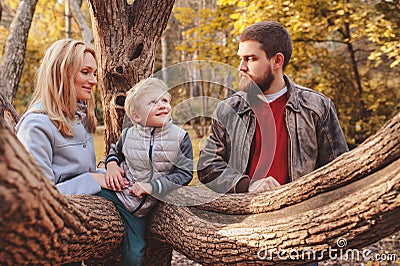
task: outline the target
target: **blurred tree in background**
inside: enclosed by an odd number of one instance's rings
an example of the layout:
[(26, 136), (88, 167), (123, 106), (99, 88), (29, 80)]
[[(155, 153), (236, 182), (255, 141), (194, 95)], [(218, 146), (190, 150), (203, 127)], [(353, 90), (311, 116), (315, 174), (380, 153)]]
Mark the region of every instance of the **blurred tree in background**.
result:
[[(210, 60), (228, 64), (234, 67), (238, 66), (237, 49), (237, 36), (244, 28), (253, 23), (264, 20), (275, 20), (287, 27), (292, 37), (294, 45), (293, 56), (286, 72), (297, 83), (323, 92), (334, 100), (349, 145), (353, 148), (378, 129), (382, 124), (399, 111), (400, 105), (399, 75), (400, 69), (400, 16), (400, 3), (394, 0), (352, 0), (330, 1), (301, 0), (297, 1), (247, 0), (176, 0), (169, 24), (160, 43), (155, 65), (155, 71), (170, 65), (190, 60)], [(57, 39), (65, 37), (65, 15), (64, 1), (50, 1), (38, 0), (34, 19), (29, 35), (24, 72), (19, 86), (14, 104), (20, 114), (33, 91), (34, 77), (39, 61), (48, 45)], [(3, 47), (9, 25), (17, 4), (18, 0), (1, 0), (3, 11), (0, 29), (0, 46)], [(208, 89), (214, 86), (201, 86), (196, 90), (194, 84), (188, 84), (174, 91), (173, 97), (176, 101), (199, 95), (208, 95)], [(71, 31), (73, 38), (82, 38), (77, 23), (72, 23)], [(89, 21), (90, 17), (87, 6), (84, 2), (81, 9), (85, 18)], [(219, 93), (223, 98), (227, 93)]]

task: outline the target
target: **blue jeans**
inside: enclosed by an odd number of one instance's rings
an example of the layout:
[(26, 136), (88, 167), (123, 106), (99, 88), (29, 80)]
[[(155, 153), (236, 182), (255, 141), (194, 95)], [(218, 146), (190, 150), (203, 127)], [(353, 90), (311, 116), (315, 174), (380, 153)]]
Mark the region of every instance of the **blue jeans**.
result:
[(115, 192), (108, 190), (102, 189), (97, 195), (109, 200), (113, 202), (120, 214), (123, 222), (125, 231), (123, 239), (122, 248), (122, 258), (121, 265), (125, 266), (143, 265), (143, 256), (145, 247), (145, 243), (144, 236), (147, 223), (147, 217), (137, 217), (131, 214), (123, 205), (118, 198)]

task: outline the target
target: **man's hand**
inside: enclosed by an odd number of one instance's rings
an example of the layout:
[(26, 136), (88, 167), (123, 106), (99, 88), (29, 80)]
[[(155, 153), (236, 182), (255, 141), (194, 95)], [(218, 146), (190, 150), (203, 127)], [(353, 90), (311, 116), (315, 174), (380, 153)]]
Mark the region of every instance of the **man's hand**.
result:
[(149, 194), (151, 194), (152, 190), (151, 184), (150, 183), (146, 183), (138, 182), (134, 184), (130, 190), (130, 194), (131, 193), (138, 197), (138, 198), (142, 198), (142, 195)]
[(260, 179), (253, 181), (250, 182), (249, 187), (249, 192), (262, 192), (276, 188), (281, 186), (279, 182), (273, 177), (272, 176), (268, 176), (268, 177)]
[(115, 191), (120, 191), (124, 188), (128, 187), (129, 183), (129, 181), (123, 178), (125, 174), (122, 168), (120, 168), (116, 162), (112, 161), (107, 164), (107, 169), (105, 177), (105, 182), (107, 186), (106, 189), (111, 189)]

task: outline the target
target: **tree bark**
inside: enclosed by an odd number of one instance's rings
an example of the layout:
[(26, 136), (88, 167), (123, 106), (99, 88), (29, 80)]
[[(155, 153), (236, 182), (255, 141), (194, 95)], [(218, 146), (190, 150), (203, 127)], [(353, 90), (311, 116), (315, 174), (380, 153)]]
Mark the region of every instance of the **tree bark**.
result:
[[(235, 194), (223, 196), (217, 201), (213, 201), (198, 208), (215, 212), (230, 214), (241, 214), (262, 213), (296, 204), (309, 199), (322, 193), (328, 192), (348, 183), (354, 182), (367, 176), (373, 173), (395, 161), (400, 157), (400, 140), (399, 136), (400, 128), (400, 112), (388, 122), (374, 135), (370, 137), (361, 145), (325, 166), (318, 169), (312, 173), (305, 176), (296, 182), (290, 184), (290, 186), (283, 186), (272, 191), (258, 194)], [(210, 194), (210, 199), (216, 195)], [(202, 193), (202, 197), (207, 196)]]
[(112, 0), (114, 1), (88, 0), (92, 19), (95, 46), (98, 53), (99, 64), (98, 69), (98, 82), (102, 96), (102, 103), (103, 107), (105, 131), (105, 153), (109, 150), (111, 144), (116, 142), (120, 134), (124, 113), (122, 108), (123, 102), (118, 102), (121, 98), (117, 96), (125, 93), (135, 84), (139, 81), (152, 75), (156, 49), (156, 46), (167, 23), (175, 0), (153, 1), (144, 0), (126, 1)]
[[(158, 247), (161, 252), (153, 252), (145, 264), (168, 264), (171, 247), (199, 263), (218, 265), (233, 263), (244, 265), (251, 263), (268, 264), (303, 264), (309, 260), (286, 260), (276, 254), (278, 250), (301, 252), (312, 249), (319, 260), (327, 258), (329, 248), (340, 250), (336, 241), (341, 238), (347, 241), (344, 249), (360, 248), (392, 234), (400, 229), (400, 164), (399, 153), (400, 113), (376, 133), (360, 146), (337, 159), (327, 166), (285, 186), (290, 191), (295, 191), (300, 184), (306, 196), (297, 195), (295, 200), (283, 198), (275, 190), (257, 195), (242, 195), (241, 201), (247, 201), (255, 206), (257, 201), (265, 197), (265, 206), (255, 211), (247, 210), (245, 215), (240, 209), (244, 206), (231, 204), (238, 200), (238, 195), (227, 195), (220, 199), (230, 206), (226, 209), (219, 207), (216, 213), (204, 205), (199, 208), (160, 204), (151, 221), (149, 230), (157, 241), (157, 247), (148, 242), (152, 248)], [(35, 163), (5, 124), (4, 120), (0, 119), (0, 224), (0, 265), (40, 264), (56, 264), (89, 259), (105, 260), (119, 255), (119, 248), (123, 232), (123, 227), (116, 209), (110, 202), (96, 196), (80, 195), (65, 197), (59, 193), (51, 182), (41, 175)], [(390, 144), (390, 155), (384, 156), (385, 151), (375, 150), (375, 146), (382, 148)], [(376, 166), (364, 168), (363, 162), (376, 161)], [(321, 178), (325, 179), (320, 184), (311, 181)], [(167, 257), (159, 258), (160, 253)], [(321, 170), (326, 174), (321, 176)]]
[(6, 123), (6, 124), (10, 130), (14, 132), (15, 125), (16, 125), (19, 120), (19, 116), (15, 109), (14, 108), (5, 96), (1, 93), (0, 94), (0, 117), (4, 118)]
[(106, 200), (99, 197), (84, 195), (64, 197), (48, 179), (44, 177), (35, 162), (15, 136), (5, 125), (1, 118), (0, 127), (0, 209), (1, 216), (0, 223), (0, 265), (47, 264), (58, 264), (69, 261), (77, 261), (90, 258), (102, 258), (113, 257), (120, 244), (123, 231), (123, 226), (116, 208)]
[(19, 1), (17, 12), (11, 23), (9, 34), (6, 41), (4, 52), (3, 59), (0, 65), (0, 90), (8, 100), (12, 103), (18, 88), (19, 81), (20, 81), (25, 60), (25, 55), (27, 39), (37, 2), (37, 0), (27, 0), (23, 1)]
[[(193, 260), (206, 265), (224, 265), (231, 263), (242, 265), (247, 265), (251, 263), (263, 263), (271, 265), (296, 264), (333, 258), (329, 256), (328, 250), (332, 250), (333, 255), (340, 256), (339, 240), (348, 242), (344, 249), (354, 249), (364, 247), (396, 232), (400, 229), (398, 221), (400, 217), (400, 159), (385, 168), (363, 179), (332, 191), (321, 194), (302, 202), (263, 213), (242, 215), (230, 215), (201, 210), (197, 208), (184, 208), (177, 206), (162, 204), (158, 213), (157, 219), (153, 219), (150, 229), (152, 233), (159, 237), (164, 237), (166, 242), (173, 243), (173, 248)], [(299, 261), (278, 257), (278, 251), (295, 251), (300, 254)], [(301, 257), (302, 252), (311, 251), (315, 252), (309, 259), (307, 256)], [(266, 198), (272, 198), (266, 193)]]
[(71, 8), (72, 14), (77, 23), (78, 23), (84, 43), (88, 45), (92, 44), (94, 40), (92, 31), (89, 25), (83, 15), (81, 11), (81, 6), (82, 2), (77, 0), (70, 0), (69, 4)]

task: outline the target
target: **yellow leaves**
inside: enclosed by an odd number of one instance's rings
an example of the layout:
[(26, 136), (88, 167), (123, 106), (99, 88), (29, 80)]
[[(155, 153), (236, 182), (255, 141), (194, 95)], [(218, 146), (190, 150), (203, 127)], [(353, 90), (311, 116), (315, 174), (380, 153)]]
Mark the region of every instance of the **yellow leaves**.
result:
[(218, 0), (217, 3), (217, 5), (221, 6), (230, 5), (234, 5), (236, 6), (239, 1), (240, 0)]
[(244, 1), (240, 1), (237, 3), (237, 7), (240, 8), (242, 8), (247, 6), (247, 3)]
[(18, 6), (19, 1), (17, 0), (4, 0), (4, 2), (2, 2), (2, 5), (5, 6), (9, 6), (10, 8), (15, 10)]
[(238, 20), (240, 18), (241, 14), (239, 13), (234, 13), (230, 15), (230, 18), (233, 20)]
[(398, 65), (400, 64), (400, 58), (398, 58), (393, 62), (391, 63), (389, 67), (392, 68), (393, 68)]
[(185, 27), (191, 24), (193, 21), (197, 16), (192, 8), (186, 7), (178, 7), (174, 8), (174, 14), (175, 18), (179, 20), (181, 24)]

